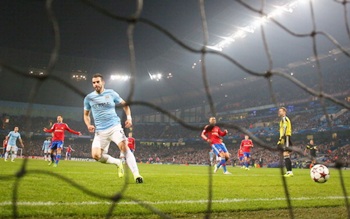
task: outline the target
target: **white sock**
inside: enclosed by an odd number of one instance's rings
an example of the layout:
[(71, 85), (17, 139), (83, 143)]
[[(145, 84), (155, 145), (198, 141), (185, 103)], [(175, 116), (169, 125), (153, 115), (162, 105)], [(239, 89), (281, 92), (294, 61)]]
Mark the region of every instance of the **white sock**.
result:
[(14, 159), (18, 156), (16, 154), (12, 154), (12, 159), (10, 160), (14, 161)]
[(126, 152), (125, 156), (127, 165), (128, 165), (134, 176), (137, 175), (139, 175), (139, 171), (138, 168), (134, 154), (130, 151), (130, 150), (129, 148)]
[(102, 154), (101, 158), (100, 158), (99, 162), (104, 163), (119, 165), (120, 165), (121, 161), (120, 159), (117, 159), (107, 154)]
[(8, 152), (6, 152), (5, 155), (5, 160), (7, 160), (8, 156)]

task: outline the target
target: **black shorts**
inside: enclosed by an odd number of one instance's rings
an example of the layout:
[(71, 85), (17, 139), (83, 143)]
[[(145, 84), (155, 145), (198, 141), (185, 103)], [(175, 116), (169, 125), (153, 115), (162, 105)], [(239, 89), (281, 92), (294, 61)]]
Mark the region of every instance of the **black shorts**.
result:
[(292, 145), (291, 137), (289, 136), (284, 136), (283, 138), (282, 136), (283, 143), (278, 145), (278, 147), (282, 149), (283, 151), (292, 152), (292, 149), (290, 148)]

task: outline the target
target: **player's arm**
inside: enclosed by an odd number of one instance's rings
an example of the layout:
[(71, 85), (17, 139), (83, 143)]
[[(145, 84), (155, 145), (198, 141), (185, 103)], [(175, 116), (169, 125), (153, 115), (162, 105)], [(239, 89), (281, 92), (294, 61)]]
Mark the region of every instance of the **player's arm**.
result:
[(51, 133), (55, 130), (55, 124), (49, 129), (46, 128), (46, 126), (43, 130), (44, 132)]
[(206, 141), (210, 143), (211, 140), (206, 136), (207, 132), (206, 133), (206, 129), (208, 126), (209, 125), (205, 126), (201, 134), (201, 138)]
[(22, 147), (24, 147), (24, 146), (23, 142), (21, 138), (19, 138), (19, 141)]
[(130, 128), (132, 126), (132, 122), (131, 111), (130, 107), (123, 99), (120, 103), (123, 107), (124, 113), (125, 111), (126, 119), (125, 124), (125, 128)]
[(84, 117), (84, 122), (86, 125), (89, 131), (90, 132), (94, 132), (95, 130), (95, 126), (91, 124), (90, 111), (88, 110), (84, 110), (83, 119)]
[(66, 124), (65, 125), (65, 130), (66, 130), (74, 134), (78, 135), (82, 135), (81, 132), (76, 131), (72, 129)]
[(224, 136), (229, 132), (227, 130), (221, 131), (219, 128), (218, 132), (219, 136)]
[(254, 145), (251, 139), (250, 141), (250, 147), (254, 147)]

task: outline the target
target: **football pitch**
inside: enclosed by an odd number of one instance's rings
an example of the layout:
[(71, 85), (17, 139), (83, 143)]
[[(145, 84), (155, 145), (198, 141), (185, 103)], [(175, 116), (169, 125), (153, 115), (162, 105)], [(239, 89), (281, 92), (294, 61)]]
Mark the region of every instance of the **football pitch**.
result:
[[(56, 169), (42, 160), (25, 160), (18, 159), (13, 163), (0, 159), (0, 218), (170, 218), (292, 218), (349, 218), (349, 210), (347, 193), (350, 189), (350, 171), (330, 169), (331, 175), (329, 181), (323, 184), (319, 184), (312, 181), (308, 169), (294, 169), (294, 178), (285, 178), (292, 208), (288, 208), (288, 203), (279, 168), (252, 168), (248, 171), (237, 167), (227, 167), (233, 175), (224, 175), (220, 168), (217, 173), (212, 174), (213, 167), (201, 166), (139, 164), (140, 173), (144, 178), (144, 184), (136, 184), (128, 170), (124, 178), (117, 178), (117, 168), (112, 165), (101, 164), (96, 162), (72, 161), (61, 161)], [(339, 175), (343, 176), (343, 185)]]

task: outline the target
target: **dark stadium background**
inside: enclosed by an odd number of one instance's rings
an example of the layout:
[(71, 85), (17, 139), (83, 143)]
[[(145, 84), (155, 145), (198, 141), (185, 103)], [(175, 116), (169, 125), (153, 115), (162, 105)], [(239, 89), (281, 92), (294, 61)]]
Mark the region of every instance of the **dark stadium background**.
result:
[[(60, 27), (61, 43), (58, 62), (51, 74), (59, 77), (85, 94), (92, 91), (90, 79), (94, 73), (102, 73), (106, 77), (107, 87), (113, 88), (124, 98), (128, 97), (131, 84), (127, 81), (113, 81), (108, 78), (112, 74), (130, 75), (130, 63), (127, 36), (127, 23), (102, 15), (80, 1), (54, 1), (53, 6)], [(203, 127), (211, 113), (207, 96), (204, 89), (199, 54), (186, 50), (157, 30), (143, 23), (136, 23), (134, 36), (136, 59), (135, 91), (132, 100), (144, 101), (157, 105), (196, 127)], [(206, 58), (206, 71), (219, 122), (237, 124), (250, 130), (254, 135), (274, 144), (276, 136), (276, 105), (272, 100), (267, 78), (255, 77), (242, 70), (222, 57), (209, 54)], [(43, 140), (41, 129), (56, 119), (57, 113), (61, 112), (71, 127), (88, 134), (82, 120), (82, 106), (83, 96), (52, 79), (46, 80), (36, 92), (32, 103), (36, 104), (27, 125), (28, 115), (11, 115), (8, 110), (24, 108), (38, 83), (34, 78), (22, 77), (6, 68), (0, 68), (2, 83), (0, 87), (1, 99), (2, 135), (6, 135), (13, 126), (18, 124), (31, 146), (28, 155), (40, 155), (39, 146)], [(54, 41), (52, 29), (48, 20), (44, 1), (24, 0), (2, 0), (0, 4), (0, 62), (32, 74), (45, 76)], [(349, 132), (349, 112), (344, 112), (329, 123), (324, 118), (323, 105), (329, 114), (337, 114), (345, 108), (328, 101), (322, 101), (299, 88), (288, 80), (275, 76), (271, 80), (277, 103), (289, 107), (299, 147), (303, 147), (309, 137), (314, 135), (324, 155), (333, 163), (336, 156), (348, 154)], [(139, 147), (141, 160), (162, 155), (164, 161), (171, 162), (174, 154), (191, 154), (201, 151), (200, 158), (190, 163), (206, 163), (208, 147), (199, 140), (199, 131), (186, 129), (150, 107), (134, 105), (132, 109), (135, 123), (134, 130), (139, 144), (150, 144), (157, 148)], [(318, 68), (313, 57), (312, 37), (297, 37), (286, 32), (272, 23), (265, 25), (266, 40), (273, 62), (273, 69), (283, 72), (296, 78), (312, 89), (319, 90), (321, 86)], [(177, 1), (164, 0), (160, 1), (145, 1), (141, 17), (155, 22), (190, 47), (200, 49), (204, 39), (198, 2), (185, 0)], [(350, 100), (349, 79), (349, 58), (325, 37), (316, 36), (317, 52), (319, 56), (324, 91), (347, 104)], [(210, 45), (215, 45), (232, 31), (248, 25), (257, 15), (234, 1), (213, 0), (205, 2)], [(264, 74), (269, 65), (259, 27), (254, 33), (249, 33), (222, 51), (250, 70)], [(323, 4), (315, 3), (315, 18), (317, 30), (328, 32), (348, 51), (349, 41), (339, 3), (329, 1)], [(313, 29), (308, 3), (275, 19), (297, 33), (311, 33)], [(123, 0), (98, 2), (120, 16), (128, 16), (134, 12), (135, 2)], [(75, 139), (70, 137), (69, 142), (82, 150), (80, 157), (89, 157), (89, 138)], [(230, 135), (226, 140), (233, 152), (243, 134), (230, 129)], [(267, 3), (264, 10), (271, 11), (278, 5), (290, 2), (275, 0)], [(164, 76), (159, 81), (150, 79), (150, 75), (160, 73)], [(179, 147), (170, 152), (168, 146), (184, 143), (186, 148)], [(261, 1), (246, 1), (259, 9)], [(72, 75), (85, 75), (86, 79), (75, 79)], [(41, 114), (40, 107), (45, 107), (45, 112), (51, 116)], [(267, 156), (264, 151), (256, 156)], [(183, 163), (188, 162), (187, 158), (181, 158)]]

